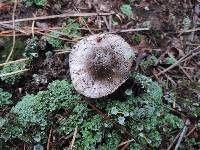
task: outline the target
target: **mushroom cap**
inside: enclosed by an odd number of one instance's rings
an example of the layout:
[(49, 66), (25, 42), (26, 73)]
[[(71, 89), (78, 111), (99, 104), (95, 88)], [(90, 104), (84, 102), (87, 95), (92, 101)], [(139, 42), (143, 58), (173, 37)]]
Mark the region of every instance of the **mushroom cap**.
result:
[(121, 37), (117, 35), (111, 34), (95, 34), (97, 35), (92, 35), (85, 38), (76, 43), (73, 47), (71, 52), (69, 56), (69, 60), (70, 74), (74, 88), (80, 93), (87, 97), (92, 98), (98, 98), (106, 96), (112, 93), (128, 79), (133, 60), (135, 57), (134, 51), (126, 41)]

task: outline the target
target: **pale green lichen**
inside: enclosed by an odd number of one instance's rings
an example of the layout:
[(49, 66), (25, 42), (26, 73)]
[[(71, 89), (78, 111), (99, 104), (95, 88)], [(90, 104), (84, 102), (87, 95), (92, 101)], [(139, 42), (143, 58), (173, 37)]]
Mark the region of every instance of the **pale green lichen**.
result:
[[(14, 119), (10, 120), (7, 118), (1, 118), (1, 139), (5, 140), (17, 137), (25, 141), (32, 141), (38, 138), (36, 133), (40, 133), (39, 138), (40, 142), (45, 140), (48, 136), (46, 132), (52, 124), (56, 125), (53, 132), (60, 135), (58, 136), (71, 137), (77, 127), (77, 133), (75, 142), (73, 146), (73, 150), (88, 150), (92, 149), (105, 150), (117, 150), (125, 135), (124, 131), (119, 128), (115, 128), (113, 122), (105, 118), (89, 107), (88, 104), (81, 100), (78, 94), (74, 93), (72, 85), (68, 82), (64, 80), (61, 81), (57, 80), (51, 83), (50, 83), (46, 91), (41, 91), (34, 95), (27, 95), (12, 108), (11, 112), (16, 115)], [(131, 142), (128, 149), (144, 149), (145, 145), (149, 144), (152, 149), (159, 147), (164, 137), (162, 136), (167, 136), (169, 132), (182, 127), (182, 120), (170, 113), (165, 107), (162, 101), (163, 92), (159, 85), (151, 80), (151, 79), (140, 74), (134, 74), (131, 78), (139, 84), (142, 92), (137, 96), (134, 89), (128, 89), (133, 91), (128, 95), (124, 93), (126, 100), (115, 99), (117, 100), (93, 100), (92, 102), (97, 108), (101, 109), (104, 113), (109, 115), (114, 121), (116, 123), (127, 129), (133, 136), (136, 141)], [(32, 133), (22, 132), (32, 127)], [(59, 112), (60, 108), (64, 111)]]
[(5, 83), (12, 84), (12, 85), (18, 81), (20, 79), (21, 79), (23, 73), (22, 72), (20, 73), (16, 73), (12, 75), (7, 75), (7, 74), (15, 72), (22, 70), (24, 70), (26, 68), (27, 64), (28, 63), (24, 61), (22, 62), (18, 62), (10, 64), (4, 66), (2, 70), (0, 72), (0, 76), (1, 80), (5, 82)]
[(0, 88), (0, 107), (7, 105), (12, 103), (11, 99), (12, 95), (9, 93), (5, 91), (4, 92), (2, 88)]

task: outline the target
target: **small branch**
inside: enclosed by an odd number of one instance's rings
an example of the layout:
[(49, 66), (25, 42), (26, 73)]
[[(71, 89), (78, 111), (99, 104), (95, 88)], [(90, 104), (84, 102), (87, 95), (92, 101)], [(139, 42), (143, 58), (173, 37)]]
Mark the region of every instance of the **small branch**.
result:
[(47, 146), (47, 150), (50, 150), (50, 144), (52, 132), (52, 127), (51, 127), (48, 138)]
[(24, 61), (29, 60), (29, 58), (23, 58), (25, 59), (21, 59), (13, 61), (8, 61), (10, 62), (0, 64), (0, 67), (10, 64), (11, 64)]
[(158, 74), (159, 77), (162, 73), (163, 74), (168, 71), (177, 66), (181, 63), (186, 61), (199, 54), (200, 54), (200, 51), (196, 52), (195, 51), (200, 49), (200, 46), (197, 47), (189, 52), (189, 53), (181, 58), (172, 65), (167, 68), (159, 73)]
[(199, 27), (197, 28), (196, 28), (185, 30), (178, 32), (180, 33), (179, 36), (184, 33), (186, 33), (195, 32), (200, 30), (200, 27)]
[[(109, 13), (70, 13), (72, 14), (68, 13), (57, 15), (44, 16), (36, 17), (26, 18), (20, 19), (16, 19), (15, 22), (23, 22), (27, 21), (40, 20), (52, 19), (59, 18), (73, 17), (77, 17), (81, 16), (79, 17), (88, 16), (105, 16), (114, 14), (116, 13), (113, 12)], [(0, 22), (0, 24), (3, 24), (12, 23), (12, 20), (8, 20), (10, 21), (4, 21)]]
[[(16, 31), (14, 30), (13, 31), (13, 41), (11, 50), (5, 62), (8, 62), (10, 59), (13, 53), (15, 45), (16, 39), (15, 40), (16, 36), (15, 38)], [(15, 13), (17, 5), (17, 0), (15, 0), (13, 9), (12, 18), (12, 28), (14, 29), (15, 27)]]
[(133, 139), (129, 140), (128, 140), (119, 144), (118, 147), (120, 147), (131, 142), (136, 141)]
[(185, 69), (180, 65), (178, 65), (179, 67), (187, 77), (190, 81), (193, 81), (191, 77)]
[(110, 33), (118, 33), (131, 32), (144, 31), (149, 31), (151, 29), (147, 28), (138, 28), (136, 29), (126, 29), (117, 31), (109, 32)]
[(55, 55), (64, 54), (66, 53), (70, 53), (72, 51), (61, 51), (56, 53), (55, 54)]
[(181, 142), (187, 131), (188, 127), (187, 127), (190, 123), (189, 119), (187, 119), (185, 123), (185, 125), (181, 133), (177, 143), (174, 150), (178, 150), (178, 146), (179, 147)]
[(109, 15), (109, 32), (113, 31), (112, 30), (112, 15)]
[(167, 149), (168, 150), (172, 149), (171, 148), (179, 137), (181, 133), (179, 132), (176, 136), (173, 141)]
[[(33, 20), (31, 29), (32, 35), (33, 39), (34, 37), (34, 32), (35, 20)], [(34, 13), (33, 16), (35, 17)]]
[(15, 30), (25, 34), (28, 34), (26, 32), (18, 27), (15, 26), (14, 29), (12, 25), (8, 24), (0, 24), (0, 26), (3, 26), (5, 28)]
[(102, 16), (103, 19), (108, 30), (110, 33), (110, 27), (108, 22), (106, 16)]
[(73, 136), (71, 143), (70, 142), (69, 150), (72, 150), (73, 148), (73, 146), (75, 142), (76, 134), (77, 136), (78, 127), (76, 126)]
[(186, 136), (187, 137), (195, 131), (198, 126), (197, 125), (196, 123), (195, 125), (191, 130)]
[(128, 143), (124, 145), (120, 150), (126, 150), (129, 145), (129, 143)]
[(4, 74), (0, 74), (0, 78), (13, 75), (16, 74), (22, 73), (28, 71), (30, 69), (23, 69), (25, 70), (21, 70), (9, 73)]

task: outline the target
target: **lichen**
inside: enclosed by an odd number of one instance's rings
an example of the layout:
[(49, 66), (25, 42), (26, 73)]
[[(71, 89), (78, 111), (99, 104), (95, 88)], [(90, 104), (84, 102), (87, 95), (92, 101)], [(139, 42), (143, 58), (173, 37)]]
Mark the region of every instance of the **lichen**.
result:
[(3, 106), (7, 105), (12, 103), (11, 98), (12, 96), (13, 95), (7, 92), (2, 90), (4, 89), (0, 88), (0, 108)]
[(24, 70), (26, 67), (28, 63), (24, 61), (22, 62), (18, 62), (10, 64), (4, 66), (2, 70), (0, 70), (0, 76), (1, 80), (5, 82), (5, 83), (12, 84), (12, 85), (21, 79), (23, 73), (18, 73), (11, 75), (5, 75), (7, 74), (15, 72), (22, 70)]
[[(127, 139), (134, 139), (129, 145), (129, 149), (143, 149), (148, 143), (152, 149), (159, 147), (164, 138), (168, 138), (170, 131), (181, 128), (183, 124), (182, 120), (172, 114), (170, 114), (168, 109), (165, 108), (165, 105), (162, 101), (163, 92), (157, 83), (151, 80), (152, 79), (136, 73), (130, 77), (140, 85), (141, 91), (139, 95), (136, 94), (134, 88), (129, 89), (133, 91), (128, 95), (124, 93), (125, 98), (124, 100), (118, 99), (113, 100), (109, 99), (105, 101), (101, 100), (94, 100), (90, 103), (95, 106), (107, 115), (112, 118), (112, 121), (99, 114), (86, 103), (78, 94), (74, 93), (73, 87), (67, 80), (57, 80), (50, 83), (46, 91), (41, 91), (34, 95), (27, 95), (11, 109), (12, 116), (1, 118), (0, 121), (1, 129), (0, 127), (1, 134), (0, 138), (6, 140), (14, 138), (18, 138), (29, 143), (36, 141), (40, 144), (43, 142), (47, 142), (49, 127), (54, 126), (52, 134), (56, 134), (59, 137), (68, 137), (69, 144), (76, 128), (77, 129), (77, 133), (75, 142), (73, 146), (73, 150), (87, 150), (91, 149), (106, 150), (117, 150), (120, 143), (124, 141), (124, 137), (127, 137), (126, 132), (120, 128), (116, 128), (115, 124), (117, 124), (126, 129), (132, 136)], [(31, 132), (27, 130), (31, 128)]]

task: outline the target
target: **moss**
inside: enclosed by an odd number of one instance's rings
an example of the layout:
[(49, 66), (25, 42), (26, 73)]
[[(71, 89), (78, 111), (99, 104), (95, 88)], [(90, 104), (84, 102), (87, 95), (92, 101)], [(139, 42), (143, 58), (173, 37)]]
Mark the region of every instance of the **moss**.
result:
[(138, 43), (139, 45), (142, 39), (141, 35), (137, 34), (132, 37), (134, 44), (138, 45)]
[[(80, 100), (80, 96), (78, 94), (74, 93), (72, 85), (66, 80), (57, 80), (51, 83), (50, 83), (46, 91), (41, 91), (34, 95), (27, 95), (11, 109), (11, 113), (15, 113), (14, 118), (2, 118), (1, 138), (5, 140), (14, 138), (18, 138), (28, 142), (32, 142), (37, 138), (36, 133), (40, 133), (40, 142), (46, 142), (47, 136), (48, 138), (47, 131), (53, 124), (54, 128), (54, 134), (65, 137), (69, 137), (69, 143), (76, 127), (77, 130), (76, 140), (73, 149), (82, 150), (98, 149), (101, 150), (117, 150), (119, 145), (127, 134), (122, 130), (114, 127), (113, 123), (106, 119), (88, 106), (85, 102)], [(132, 92), (124, 97), (127, 97), (124, 101), (116, 99), (117, 100), (93, 100), (92, 104), (101, 109), (106, 114), (113, 118), (116, 123), (120, 124), (129, 131), (137, 142), (131, 142), (128, 149), (144, 149), (148, 143), (152, 149), (159, 147), (166, 133), (182, 127), (182, 120), (168, 112), (164, 106), (161, 99), (163, 95), (162, 90), (157, 83), (152, 81), (151, 79), (140, 74), (135, 74), (131, 77), (141, 85), (141, 94), (136, 96), (135, 90), (131, 88)], [(31, 132), (23, 132), (31, 129)]]
[(76, 20), (70, 19), (69, 19), (65, 22), (67, 23), (63, 25), (62, 29), (61, 29), (57, 31), (53, 31), (48, 34), (50, 35), (46, 37), (47, 42), (53, 46), (51, 47), (60, 48), (67, 47), (69, 46), (65, 44), (63, 40), (59, 39), (59, 37), (60, 37), (64, 34), (66, 36), (71, 39), (76, 38), (82, 35), (81, 34), (79, 31), (80, 26), (79, 24), (74, 21)]
[(157, 61), (157, 60), (156, 56), (152, 55), (150, 56), (146, 59), (141, 61), (139, 65), (143, 70), (146, 70), (153, 66)]
[[(61, 81), (57, 80), (48, 85), (48, 90), (46, 91), (41, 91), (37, 93), (39, 94), (33, 95), (27, 95), (23, 97), (21, 101), (20, 101), (11, 109), (10, 114), (15, 114), (14, 118), (10, 119), (8, 118), (3, 118), (7, 120), (6, 121), (2, 126), (1, 131), (1, 136), (4, 140), (11, 139), (17, 137), (21, 139), (24, 139), (24, 137), (28, 137), (32, 136), (32, 134), (27, 132), (21, 132), (30, 128), (32, 127), (33, 131), (31, 132), (45, 132), (52, 123), (50, 119), (48, 118), (48, 114), (52, 113), (53, 114), (55, 110), (59, 110), (61, 108), (70, 108), (75, 106), (76, 105), (76, 101), (80, 98), (79, 95), (73, 93), (72, 89), (72, 85), (68, 82), (64, 80)], [(15, 135), (15, 130), (20, 131), (20, 132), (20, 134), (16, 133)], [(33, 127), (38, 127), (36, 128)], [(4, 135), (6, 134), (7, 136)], [(44, 137), (46, 136), (45, 134)]]
[(3, 81), (6, 83), (14, 85), (12, 84), (16, 83), (20, 78), (21, 80), (22, 73), (18, 73), (11, 75), (5, 76), (1, 76), (2, 75), (9, 73), (15, 72), (17, 71), (24, 70), (26, 67), (28, 63), (24, 61), (22, 62), (18, 62), (10, 64), (4, 66), (2, 70), (0, 70), (0, 76), (1, 79)]
[(46, 0), (23, 0), (23, 1), (26, 5), (27, 6), (35, 5), (38, 6), (44, 6), (46, 4)]
[[(117, 121), (115, 122), (119, 121), (119, 117), (123, 117), (125, 118), (124, 122), (124, 126), (128, 129), (130, 129), (130, 131), (134, 136), (138, 142), (143, 144), (139, 146), (142, 147), (146, 144), (150, 144), (152, 148), (155, 147), (159, 147), (163, 139), (162, 135), (166, 132), (172, 131), (174, 129), (182, 127), (183, 123), (179, 118), (169, 113), (164, 106), (161, 99), (163, 95), (162, 90), (157, 83), (153, 82), (151, 79), (139, 74), (137, 74), (132, 77), (143, 86), (143, 93), (138, 96), (134, 96), (134, 88), (133, 90), (133, 94), (129, 96), (126, 102), (118, 100), (108, 104), (106, 109), (111, 116)], [(113, 112), (113, 108), (115, 108), (114, 114)]]
[(120, 9), (124, 15), (129, 16), (129, 18), (132, 14), (132, 10), (131, 6), (127, 4), (123, 4), (120, 8)]
[(13, 95), (7, 92), (3, 91), (4, 90), (0, 88), (0, 108), (3, 106), (7, 105), (12, 103), (11, 98), (12, 96)]

